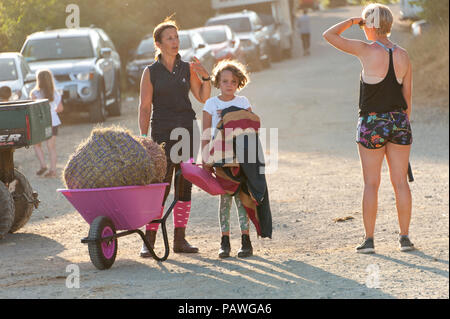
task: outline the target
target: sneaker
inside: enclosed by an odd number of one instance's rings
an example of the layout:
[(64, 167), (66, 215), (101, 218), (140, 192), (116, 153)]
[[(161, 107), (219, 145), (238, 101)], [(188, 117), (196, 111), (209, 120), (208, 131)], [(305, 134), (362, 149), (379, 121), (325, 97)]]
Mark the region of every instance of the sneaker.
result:
[(400, 249), (402, 252), (411, 251), (415, 249), (414, 244), (412, 243), (407, 235), (403, 236), (399, 236), (401, 237), (399, 239)]
[(359, 253), (368, 254), (375, 253), (374, 245), (374, 241), (373, 238), (368, 238), (364, 240), (364, 241), (360, 246), (356, 247), (356, 252)]

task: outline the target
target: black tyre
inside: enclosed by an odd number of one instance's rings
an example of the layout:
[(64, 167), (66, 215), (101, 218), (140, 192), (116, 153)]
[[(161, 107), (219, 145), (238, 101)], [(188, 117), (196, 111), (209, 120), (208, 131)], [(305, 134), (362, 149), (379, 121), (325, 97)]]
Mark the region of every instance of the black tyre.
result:
[(2, 239), (9, 231), (13, 223), (14, 219), (14, 201), (11, 194), (8, 189), (3, 182), (0, 181), (0, 239)]
[(109, 111), (109, 115), (114, 116), (120, 116), (121, 114), (121, 108), (122, 106), (121, 93), (120, 78), (117, 74), (115, 81), (114, 96), (115, 102), (109, 106), (108, 113)]
[(89, 113), (91, 122), (94, 123), (104, 122), (106, 119), (107, 115), (105, 101), (105, 96), (103, 88), (103, 86), (99, 86), (99, 90), (97, 100), (95, 101), (89, 105)]
[(33, 202), (30, 202), (33, 197), (33, 191), (31, 186), (25, 176), (16, 169), (14, 171), (16, 184), (14, 189), (11, 193), (14, 200), (15, 210), (15, 216), (13, 224), (9, 232), (12, 233), (20, 229), (27, 223), (31, 216), (34, 208)]
[[(88, 248), (91, 261), (95, 267), (101, 270), (108, 269), (112, 266), (115, 260), (117, 252), (118, 244), (117, 238), (107, 242), (103, 242), (97, 241), (88, 243)], [(104, 216), (98, 216), (92, 223), (90, 227), (89, 234), (89, 239), (93, 239), (96, 240), (114, 235), (116, 232), (115, 227), (112, 221), (108, 218)]]

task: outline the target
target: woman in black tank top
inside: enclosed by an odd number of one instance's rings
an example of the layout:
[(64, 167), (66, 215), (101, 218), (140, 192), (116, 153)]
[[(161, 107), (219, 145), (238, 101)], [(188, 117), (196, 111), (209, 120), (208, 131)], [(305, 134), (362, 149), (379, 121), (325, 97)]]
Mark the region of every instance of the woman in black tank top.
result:
[[(180, 168), (179, 160), (171, 157), (171, 148), (181, 140), (181, 135), (178, 141), (170, 140), (171, 130), (178, 129), (189, 133), (189, 157), (194, 157), (193, 144), (193, 134), (195, 114), (189, 99), (189, 92), (192, 92), (195, 98), (203, 104), (210, 96), (211, 90), (209, 74), (197, 59), (193, 62), (189, 63), (182, 61), (178, 52), (179, 48), (178, 28), (174, 21), (167, 19), (154, 29), (153, 35), (155, 45), (158, 50), (154, 63), (145, 69), (141, 80), (139, 114), (139, 126), (141, 135), (147, 136), (151, 120), (151, 138), (159, 144), (164, 142), (167, 161), (167, 172), (165, 180), (169, 185), (165, 192), (164, 203), (169, 193), (174, 173)], [(175, 178), (175, 191), (178, 195), (179, 200), (173, 209), (174, 229), (174, 239), (173, 248), (174, 252), (193, 253), (199, 252), (197, 248), (190, 245), (185, 239), (185, 230), (189, 218), (191, 203), (191, 192), (192, 184), (186, 180), (181, 175)], [(159, 224), (149, 224), (146, 228), (146, 236), (153, 247)], [(140, 255), (143, 257), (152, 257), (144, 243)], [(182, 153), (186, 154), (186, 150), (181, 149)], [(161, 215), (164, 209), (164, 205), (161, 209)]]
[[(331, 45), (344, 52), (358, 57), (363, 67), (360, 83), (359, 118), (357, 131), (357, 140), (364, 181), (364, 189), (362, 205), (365, 233), (364, 242), (355, 250), (360, 253), (374, 253), (374, 233), (377, 210), (378, 191), (381, 177), (381, 170), (384, 156), (387, 160), (392, 184), (395, 192), (400, 232), (399, 242), (401, 251), (412, 250), (414, 246), (408, 238), (412, 206), (411, 194), (407, 179), (409, 158), (412, 140), (411, 129), (409, 121), (411, 110), (412, 73), (410, 60), (406, 51), (392, 43), (389, 38), (393, 22), (393, 15), (388, 7), (380, 4), (370, 4), (364, 10), (361, 17), (354, 17), (337, 24), (324, 32), (323, 36)], [(342, 37), (341, 33), (355, 24), (360, 26), (371, 43)]]

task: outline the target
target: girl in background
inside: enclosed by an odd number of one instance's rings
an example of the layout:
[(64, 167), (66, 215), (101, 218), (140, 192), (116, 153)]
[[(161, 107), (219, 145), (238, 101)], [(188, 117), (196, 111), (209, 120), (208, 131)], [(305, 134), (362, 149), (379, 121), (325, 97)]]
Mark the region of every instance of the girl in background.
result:
[[(41, 70), (37, 72), (36, 79), (36, 87), (31, 91), (30, 96), (33, 100), (40, 99), (48, 99), (50, 105), (52, 124), (52, 137), (46, 141), (50, 159), (50, 170), (43, 176), (45, 177), (52, 178), (57, 176), (56, 171), (57, 156), (55, 140), (58, 133), (58, 128), (61, 124), (58, 114), (63, 111), (62, 99), (59, 93), (55, 89), (52, 72), (48, 70)], [(39, 177), (47, 171), (47, 167), (44, 156), (41, 143), (34, 145), (35, 152), (40, 162), (40, 168), (36, 173)]]

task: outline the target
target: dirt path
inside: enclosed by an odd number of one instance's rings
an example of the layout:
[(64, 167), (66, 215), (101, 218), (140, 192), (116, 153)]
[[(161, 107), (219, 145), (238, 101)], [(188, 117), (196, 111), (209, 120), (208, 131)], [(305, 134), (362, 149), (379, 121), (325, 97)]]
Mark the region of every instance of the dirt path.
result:
[[(113, 268), (107, 271), (99, 271), (91, 264), (86, 246), (79, 241), (88, 234), (88, 225), (66, 200), (54, 190), (63, 187), (62, 181), (37, 178), (33, 173), (39, 168), (33, 150), (19, 149), (15, 155), (16, 163), (39, 193), (42, 204), (24, 228), (0, 242), (0, 298), (295, 298), (448, 298), (449, 278), (449, 156), (448, 113), (440, 114), (416, 106), (412, 119), (414, 142), (411, 159), (416, 181), (411, 184), (413, 199), (413, 215), (410, 234), (413, 241), (419, 249), (411, 253), (400, 253), (397, 246), (398, 231), (394, 197), (387, 170), (384, 166), (379, 198), (379, 211), (375, 236), (377, 254), (369, 256), (356, 254), (353, 249), (361, 241), (363, 230), (360, 204), (362, 181), (357, 149), (354, 140), (357, 116), (359, 63), (356, 59), (338, 52), (324, 43), (320, 36), (326, 28), (341, 19), (359, 14), (357, 7), (314, 13), (313, 56), (302, 58), (298, 51), (292, 59), (274, 64), (272, 68), (252, 75), (251, 84), (241, 93), (249, 98), (266, 128), (278, 128), (279, 144), (278, 171), (268, 177), (274, 228), (273, 240), (260, 240), (252, 233), (255, 256), (247, 259), (218, 260), (217, 254), (220, 238), (217, 215), (218, 200), (194, 187), (191, 219), (188, 230), (189, 240), (201, 249), (198, 255), (171, 254), (166, 262), (160, 263), (150, 259), (142, 260), (138, 255), (142, 243), (137, 235), (120, 239), (117, 258)], [(77, 145), (90, 134), (92, 126), (81, 117), (65, 123), (57, 140), (59, 169), (61, 169)], [(137, 133), (137, 98), (124, 102), (124, 114), (119, 118), (109, 118), (106, 124), (120, 124)], [(67, 266), (76, 264), (80, 270), (80, 288), (66, 288)], [(240, 240), (237, 219), (232, 211), (232, 254), (239, 248)], [(334, 222), (335, 217), (354, 217), (343, 222)], [(356, 28), (346, 33), (352, 36), (362, 35)], [(170, 221), (168, 238), (172, 239), (172, 226)], [(200, 105), (196, 104), (196, 109), (200, 115)]]

